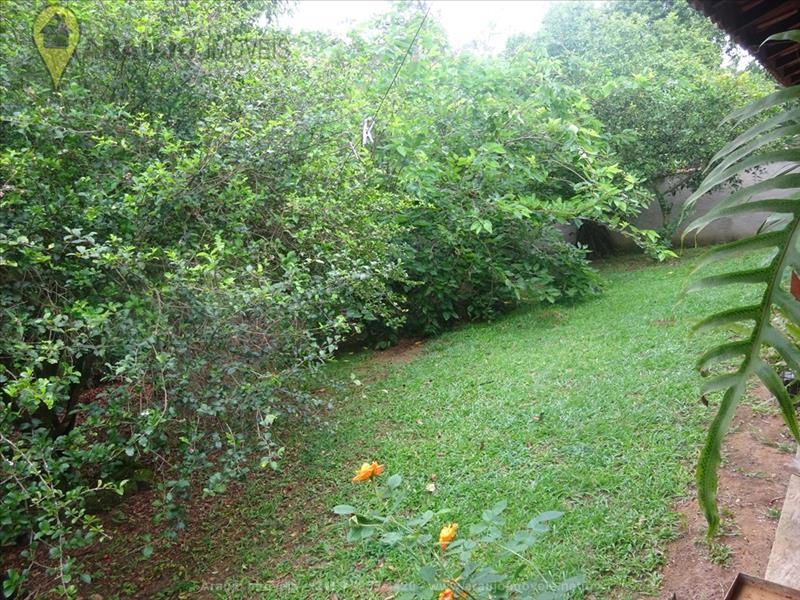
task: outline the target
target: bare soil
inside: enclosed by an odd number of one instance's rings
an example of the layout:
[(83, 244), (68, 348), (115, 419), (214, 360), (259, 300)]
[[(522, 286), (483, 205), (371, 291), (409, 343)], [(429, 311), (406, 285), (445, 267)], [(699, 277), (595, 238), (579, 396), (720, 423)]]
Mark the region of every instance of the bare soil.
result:
[(386, 365), (403, 365), (412, 361), (419, 353), (423, 348), (423, 341), (410, 338), (403, 338), (396, 345), (378, 352), (374, 353), (374, 361), (379, 364)]
[(794, 468), (792, 439), (774, 405), (770, 406), (769, 393), (762, 388), (754, 391), (757, 406), (762, 403), (772, 409), (768, 411), (756, 410), (744, 403), (739, 408), (724, 446), (723, 465), (720, 473), (719, 500), (723, 522), (721, 534), (710, 547), (705, 541), (706, 525), (694, 495), (679, 502), (676, 508), (682, 516), (681, 535), (668, 545), (667, 556), (659, 598), (679, 600), (721, 600), (738, 572), (763, 577), (766, 568), (789, 478)]

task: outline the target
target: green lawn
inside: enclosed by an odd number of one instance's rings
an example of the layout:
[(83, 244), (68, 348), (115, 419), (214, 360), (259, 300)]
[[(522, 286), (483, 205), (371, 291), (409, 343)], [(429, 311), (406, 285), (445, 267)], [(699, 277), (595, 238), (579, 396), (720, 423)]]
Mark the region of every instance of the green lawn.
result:
[[(467, 326), (425, 343), (421, 352), (410, 363), (389, 365), (364, 355), (342, 357), (332, 369), (348, 378), (352, 372), (366, 383), (336, 392), (326, 426), (309, 425), (292, 440), (300, 448), (285, 462), (285, 472), (269, 483), (254, 483), (242, 498), (247, 539), (225, 542), (223, 565), (232, 566), (231, 581), (256, 583), (261, 587), (220, 596), (279, 598), (380, 598), (380, 583), (410, 581), (417, 570), (398, 553), (380, 554), (375, 543), (356, 548), (346, 544), (343, 523), (328, 510), (338, 503), (356, 504), (368, 490), (349, 481), (362, 461), (378, 460), (388, 465), (386, 474), (401, 473), (412, 490), (409, 501), (412, 512), (448, 507), (454, 511), (452, 519), (464, 524), (478, 519), (481, 511), (501, 499), (508, 500), (507, 522), (521, 528), (531, 516), (548, 509), (566, 512), (553, 531), (531, 554), (538, 569), (557, 578), (582, 572), (587, 576), (586, 595), (626, 597), (657, 590), (665, 545), (676, 532), (678, 517), (670, 510), (676, 498), (690, 493), (693, 464), (710, 411), (698, 403), (698, 378), (692, 366), (702, 346), (688, 336), (690, 323), (731, 300), (718, 293), (681, 297), (693, 260), (655, 266), (638, 259), (608, 262), (600, 268), (606, 283), (604, 295), (577, 305), (520, 310), (493, 323)], [(424, 491), (435, 473), (436, 493)]]

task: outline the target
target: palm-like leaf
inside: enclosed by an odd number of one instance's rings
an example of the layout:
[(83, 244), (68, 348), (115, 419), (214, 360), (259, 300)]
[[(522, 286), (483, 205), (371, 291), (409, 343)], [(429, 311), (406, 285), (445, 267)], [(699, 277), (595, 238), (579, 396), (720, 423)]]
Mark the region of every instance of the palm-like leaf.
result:
[[(692, 222), (684, 235), (698, 232), (714, 220), (724, 217), (767, 212), (773, 215), (759, 232), (751, 237), (714, 248), (702, 259), (699, 270), (714, 262), (772, 249), (767, 265), (763, 267), (733, 270), (720, 275), (706, 276), (692, 283), (690, 291), (725, 285), (756, 285), (765, 287), (759, 304), (732, 308), (706, 318), (696, 326), (697, 330), (749, 323), (753, 325), (748, 336), (714, 347), (701, 356), (697, 366), (704, 371), (711, 365), (722, 363), (730, 368), (726, 372), (709, 379), (702, 392), (723, 391), (721, 404), (708, 432), (698, 463), (697, 478), (699, 500), (709, 525), (709, 535), (713, 535), (720, 524), (717, 503), (718, 471), (721, 460), (721, 445), (737, 406), (753, 374), (775, 395), (786, 423), (796, 440), (800, 441), (800, 434), (793, 403), (776, 371), (765, 359), (765, 353), (770, 347), (796, 372), (800, 372), (800, 352), (774, 317), (778, 312), (791, 324), (800, 325), (800, 303), (785, 290), (789, 272), (800, 268), (798, 241), (800, 234), (800, 112), (797, 107), (800, 85), (780, 90), (732, 114), (728, 119), (740, 123), (768, 110), (771, 116), (749, 128), (713, 157), (704, 180), (686, 203), (689, 208), (706, 192), (751, 168), (779, 162), (787, 166), (768, 179), (740, 189), (722, 201), (708, 213)], [(798, 39), (798, 31), (774, 36), (769, 40), (782, 41)]]

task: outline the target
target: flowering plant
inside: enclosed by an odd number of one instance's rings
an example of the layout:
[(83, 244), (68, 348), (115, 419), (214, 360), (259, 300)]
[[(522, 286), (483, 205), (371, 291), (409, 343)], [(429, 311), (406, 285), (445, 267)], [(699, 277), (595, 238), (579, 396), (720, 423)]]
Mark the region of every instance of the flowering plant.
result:
[[(372, 482), (377, 495), (379, 509), (358, 510), (353, 506), (345, 504), (334, 506), (333, 512), (348, 518), (347, 540), (352, 543), (372, 539), (386, 547), (396, 547), (411, 554), (420, 565), (416, 582), (396, 585), (397, 600), (463, 600), (492, 600), (496, 599), (523, 600), (553, 600), (565, 597), (585, 581), (582, 575), (575, 576), (556, 584), (543, 576), (532, 581), (512, 582), (502, 571), (520, 571), (519, 567), (536, 566), (523, 555), (550, 529), (549, 523), (563, 516), (559, 511), (548, 511), (532, 518), (525, 528), (511, 533), (504, 531), (506, 502), (502, 501), (483, 511), (480, 520), (465, 527), (443, 519), (449, 512), (446, 508), (436, 512), (429, 510), (415, 516), (404, 515), (401, 510), (405, 493), (400, 475), (391, 475), (384, 483), (377, 481), (385, 466), (376, 462), (362, 464), (352, 482)], [(438, 528), (438, 538), (433, 537)]]

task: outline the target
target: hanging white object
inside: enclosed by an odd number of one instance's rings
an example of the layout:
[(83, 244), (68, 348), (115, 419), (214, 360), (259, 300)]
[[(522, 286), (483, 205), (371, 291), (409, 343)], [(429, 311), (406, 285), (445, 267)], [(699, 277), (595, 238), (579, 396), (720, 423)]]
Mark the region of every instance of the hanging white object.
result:
[(372, 135), (372, 129), (374, 125), (374, 118), (369, 117), (364, 120), (362, 128), (362, 146), (365, 146), (374, 143)]

